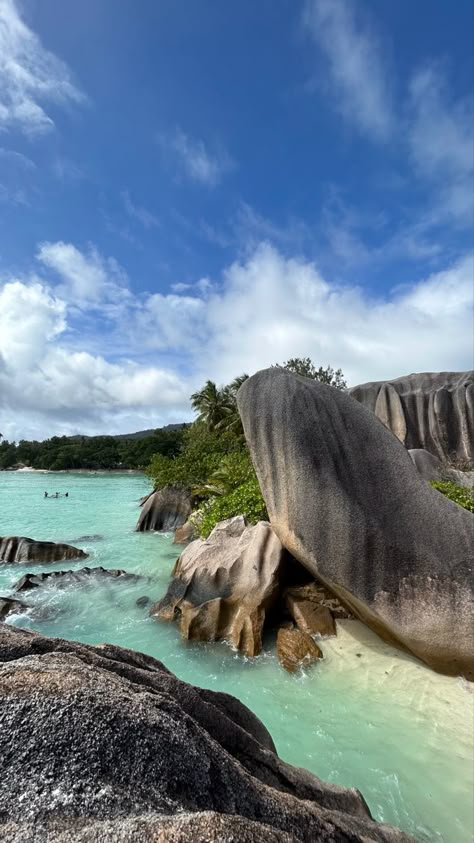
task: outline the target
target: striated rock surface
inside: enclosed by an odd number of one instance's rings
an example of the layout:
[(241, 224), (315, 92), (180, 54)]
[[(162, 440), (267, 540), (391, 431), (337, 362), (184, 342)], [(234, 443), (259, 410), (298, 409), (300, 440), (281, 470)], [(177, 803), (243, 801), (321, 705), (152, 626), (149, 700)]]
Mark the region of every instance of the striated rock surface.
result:
[(452, 372), (412, 374), (389, 381), (371, 382), (353, 387), (348, 392), (378, 417), (408, 449), (425, 449), (445, 461), (449, 460), (473, 462), (474, 458), (474, 372)]
[(190, 495), (187, 491), (179, 487), (167, 486), (153, 492), (141, 499), (141, 511), (135, 531), (171, 531), (183, 525), (190, 516), (192, 509), (192, 500)]
[(181, 526), (176, 528), (173, 541), (173, 544), (187, 544), (194, 539), (198, 538), (198, 534), (196, 528), (192, 522), (188, 520)]
[(284, 546), (356, 614), (384, 637), (408, 650), (439, 671), (474, 678), (474, 646), (472, 620), (474, 607), (473, 558), (474, 516), (431, 488), (417, 472), (405, 447), (375, 417), (371, 411), (339, 390), (277, 368), (261, 371), (245, 382), (238, 393), (238, 406), (273, 528)]
[(73, 583), (83, 583), (94, 579), (125, 580), (134, 582), (143, 578), (139, 575), (130, 573), (120, 569), (106, 569), (100, 566), (91, 568), (87, 567), (76, 570), (43, 572), (35, 574), (31, 573), (27, 573), (17, 581), (13, 587), (15, 592), (24, 592), (44, 585), (53, 584), (60, 587), (68, 587)]
[(184, 550), (173, 571), (173, 579), (164, 598), (149, 610), (151, 614), (164, 620), (171, 620), (178, 616), (182, 635), (188, 639), (205, 641), (229, 639), (234, 646), (249, 656), (258, 655), (262, 646), (262, 631), (266, 614), (277, 600), (285, 559), (285, 551), (270, 525), (264, 521), (248, 528), (242, 515), (219, 523), (205, 541), (199, 539), (193, 542)]
[(283, 668), (289, 672), (293, 673), (297, 671), (301, 668), (307, 668), (323, 657), (323, 653), (309, 633), (295, 627), (285, 625), (278, 629), (277, 638), (277, 652), (278, 658)]
[(69, 544), (41, 541), (37, 541), (30, 538), (14, 536), (8, 537), (0, 537), (0, 564), (25, 563), (47, 563), (79, 558), (86, 558), (87, 554), (82, 550)]
[(462, 471), (455, 469), (444, 463), (437, 457), (424, 449), (410, 449), (409, 454), (415, 466), (422, 477), (427, 481), (451, 481), (462, 487), (471, 488), (474, 486), (474, 471)]
[(1, 625), (0, 630), (0, 837), (5, 843), (87, 841), (110, 843), (134, 843), (139, 840), (205, 843), (314, 843), (319, 840), (334, 843), (409, 843), (411, 838), (394, 828), (374, 822), (359, 792), (323, 782), (313, 774), (282, 762), (275, 753), (273, 742), (265, 727), (248, 709), (231, 696), (196, 688), (179, 680), (152, 657), (110, 645), (92, 646), (50, 638)]

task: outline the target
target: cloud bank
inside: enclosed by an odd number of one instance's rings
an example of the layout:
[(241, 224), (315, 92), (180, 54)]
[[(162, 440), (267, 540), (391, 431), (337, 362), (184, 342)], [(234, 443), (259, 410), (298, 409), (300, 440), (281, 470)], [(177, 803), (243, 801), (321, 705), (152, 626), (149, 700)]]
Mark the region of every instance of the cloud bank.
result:
[(75, 245), (58, 242), (39, 246), (35, 272), (20, 278), (6, 278), (0, 286), (0, 429), (6, 437), (45, 437), (64, 432), (123, 432), (190, 418), (189, 394), (209, 377), (223, 384), (245, 370), (250, 373), (291, 356), (310, 356), (318, 364), (341, 367), (351, 385), (368, 380), (394, 377), (414, 371), (458, 370), (471, 366), (474, 255), (468, 254), (441, 271), (396, 290), (385, 298), (371, 298), (359, 287), (337, 284), (321, 275), (314, 263), (298, 258), (286, 258), (270, 243), (260, 243), (246, 260), (232, 263), (217, 280), (201, 279), (181, 292), (134, 295), (125, 272), (113, 260), (102, 257), (92, 246), (83, 252)]

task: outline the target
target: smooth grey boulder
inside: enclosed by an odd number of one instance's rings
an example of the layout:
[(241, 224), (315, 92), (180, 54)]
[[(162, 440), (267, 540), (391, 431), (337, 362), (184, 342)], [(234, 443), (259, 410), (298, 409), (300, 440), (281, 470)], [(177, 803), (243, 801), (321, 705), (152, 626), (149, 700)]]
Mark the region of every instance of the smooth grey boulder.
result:
[(0, 564), (25, 563), (51, 563), (66, 560), (80, 558), (86, 558), (88, 554), (81, 549), (68, 544), (42, 541), (37, 541), (30, 538), (14, 536), (8, 537), (0, 537)]
[(180, 487), (167, 486), (155, 491), (144, 497), (141, 511), (135, 531), (171, 531), (183, 525), (190, 516), (192, 509), (192, 498), (188, 491)]
[(246, 707), (229, 695), (196, 688), (176, 678), (161, 663), (148, 656), (111, 645), (90, 646), (46, 637), (0, 624), (0, 684), (2, 704), (0, 719), (0, 835), (4, 843), (86, 841), (106, 843), (190, 841), (197, 843), (313, 843), (320, 840), (329, 843), (408, 843), (412, 839), (395, 828), (374, 822), (359, 791), (325, 783), (306, 770), (288, 765), (279, 759), (267, 729)]
[(370, 382), (350, 388), (349, 394), (371, 410), (409, 449), (424, 449), (444, 460), (471, 464), (474, 459), (474, 371), (463, 372), (422, 373), (404, 376), (390, 381)]
[(339, 596), (344, 604), (383, 637), (405, 648), (437, 670), (474, 678), (473, 583), (474, 516), (435, 490), (421, 478), (404, 446), (366, 407), (339, 390), (275, 367), (258, 373), (245, 382), (236, 396), (242, 421), (273, 528), (284, 546), (317, 578)]
[(462, 471), (452, 468), (444, 463), (437, 457), (424, 449), (409, 449), (409, 454), (420, 475), (428, 482), (435, 481), (449, 481), (466, 488), (472, 488), (474, 485), (474, 471)]

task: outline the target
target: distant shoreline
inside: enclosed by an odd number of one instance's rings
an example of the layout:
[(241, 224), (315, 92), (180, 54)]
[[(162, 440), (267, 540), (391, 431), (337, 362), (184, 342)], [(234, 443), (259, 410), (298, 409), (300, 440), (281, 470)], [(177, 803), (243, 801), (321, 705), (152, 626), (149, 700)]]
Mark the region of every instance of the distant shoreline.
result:
[(36, 469), (29, 467), (22, 468), (16, 469), (8, 468), (0, 468), (0, 472), (11, 473), (18, 473), (27, 474), (31, 473), (54, 474), (67, 474), (71, 473), (92, 474), (116, 474), (120, 473), (133, 474), (145, 474), (144, 469), (127, 469), (123, 468), (111, 469), (64, 469), (60, 470), (44, 469)]

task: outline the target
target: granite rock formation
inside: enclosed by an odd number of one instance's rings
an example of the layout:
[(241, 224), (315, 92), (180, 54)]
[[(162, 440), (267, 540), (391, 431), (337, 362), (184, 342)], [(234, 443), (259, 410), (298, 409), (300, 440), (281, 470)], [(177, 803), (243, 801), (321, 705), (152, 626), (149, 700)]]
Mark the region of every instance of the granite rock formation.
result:
[(288, 625), (284, 625), (278, 629), (276, 646), (278, 659), (285, 670), (291, 673), (295, 673), (301, 668), (306, 668), (310, 666), (315, 662), (323, 658), (323, 654), (321, 650), (309, 633), (298, 628)]
[(279, 540), (268, 523), (262, 522), (248, 528), (243, 517), (238, 516), (219, 523), (205, 541), (198, 539), (187, 546), (175, 566), (171, 583), (164, 598), (152, 607), (150, 614), (164, 620), (172, 620), (178, 616), (182, 635), (188, 639), (208, 641), (215, 640), (228, 640), (243, 653), (249, 656), (258, 655), (262, 646), (262, 632), (266, 614), (277, 601), (286, 555)]
[(386, 639), (403, 647), (439, 671), (474, 678), (474, 646), (472, 620), (474, 605), (473, 558), (474, 516), (430, 487), (418, 473), (405, 447), (367, 408), (347, 394), (319, 382), (294, 375), (283, 369), (274, 368), (259, 372), (244, 383), (237, 396), (239, 410), (272, 525), (284, 547), (361, 619)]
[(141, 511), (135, 531), (171, 531), (183, 525), (190, 516), (192, 509), (192, 499), (189, 493), (181, 487), (167, 486), (157, 490), (142, 498)]
[(461, 471), (451, 467), (442, 461), (437, 457), (424, 449), (410, 449), (409, 454), (420, 475), (427, 481), (448, 481), (453, 482), (462, 487), (471, 488), (474, 486), (474, 471)]
[(45, 637), (1, 624), (0, 629), (0, 691), (2, 699), (0, 738), (0, 835), (3, 843), (86, 841), (125, 843), (142, 840), (206, 843), (272, 843), (313, 843), (318, 840), (334, 843), (409, 843), (410, 838), (399, 830), (373, 821), (359, 792), (323, 782), (309, 772), (280, 761), (266, 728), (248, 709), (231, 696), (196, 688), (177, 679), (158, 660), (111, 645), (91, 646)]
[(370, 409), (397, 437), (409, 449), (425, 449), (443, 461), (474, 462), (474, 371), (468, 372), (452, 372), (412, 374), (389, 381), (371, 382), (353, 387), (349, 391), (351, 396)]
[(28, 610), (30, 607), (26, 604), (21, 601), (11, 597), (4, 597), (0, 596), (0, 621), (4, 620), (9, 614), (13, 614), (22, 613)]
[(51, 563), (73, 559), (86, 558), (88, 554), (82, 550), (69, 544), (41, 541), (36, 541), (30, 538), (14, 536), (8, 537), (0, 537), (0, 564), (27, 563)]

